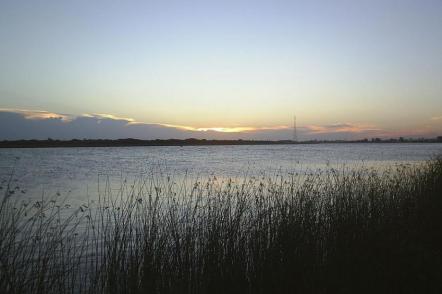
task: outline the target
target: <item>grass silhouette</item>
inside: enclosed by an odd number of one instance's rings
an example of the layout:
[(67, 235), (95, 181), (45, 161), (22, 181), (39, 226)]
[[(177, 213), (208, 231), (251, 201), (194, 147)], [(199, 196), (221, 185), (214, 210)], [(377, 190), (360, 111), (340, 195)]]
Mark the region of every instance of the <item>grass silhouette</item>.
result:
[(356, 171), (328, 170), (318, 174), (291, 175), (268, 178), (253, 177), (241, 180), (218, 180), (214, 176), (202, 181), (176, 183), (168, 177), (150, 176), (131, 184), (123, 183), (117, 194), (111, 191), (109, 183), (100, 194), (97, 202), (90, 202), (74, 209), (56, 197), (31, 202), (14, 200), (10, 184), (6, 187), (0, 207), (0, 287), (3, 293), (442, 293), (442, 159), (438, 158), (418, 166), (397, 166), (383, 172), (361, 169)]

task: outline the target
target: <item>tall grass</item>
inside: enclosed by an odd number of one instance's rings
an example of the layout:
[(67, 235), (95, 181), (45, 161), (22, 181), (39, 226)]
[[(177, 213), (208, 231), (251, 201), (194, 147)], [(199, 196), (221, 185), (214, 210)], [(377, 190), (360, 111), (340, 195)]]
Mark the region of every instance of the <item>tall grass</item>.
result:
[(108, 184), (97, 200), (73, 209), (56, 198), (30, 202), (15, 201), (8, 184), (0, 206), (0, 288), (3, 293), (442, 293), (442, 159), (436, 159), (419, 166), (399, 166), (383, 172), (331, 170), (318, 174), (293, 175), (237, 180), (221, 180), (211, 177), (204, 181), (176, 183), (168, 177), (150, 176), (133, 183), (124, 183), (118, 193), (113, 193)]

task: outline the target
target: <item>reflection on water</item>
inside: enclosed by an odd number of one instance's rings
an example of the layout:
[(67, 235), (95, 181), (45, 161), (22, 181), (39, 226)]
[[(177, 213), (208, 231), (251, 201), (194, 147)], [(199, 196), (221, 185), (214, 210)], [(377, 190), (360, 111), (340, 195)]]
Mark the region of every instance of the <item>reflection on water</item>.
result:
[(43, 195), (55, 195), (59, 193), (72, 200), (84, 201), (88, 197), (93, 198), (102, 183), (108, 181), (113, 188), (117, 189), (125, 179), (132, 181), (143, 176), (170, 177), (179, 182), (186, 174), (193, 178), (206, 178), (211, 175), (228, 178), (239, 178), (260, 175), (272, 176), (278, 174), (314, 172), (320, 169), (337, 168), (344, 166), (348, 168), (371, 167), (378, 169), (398, 163), (417, 163), (442, 153), (442, 144), (318, 144), (316, 145), (275, 145), (253, 146), (196, 146), (174, 147), (138, 147), (116, 148), (58, 148), (36, 149), (0, 149), (0, 186), (5, 190), (6, 182), (13, 172), (12, 188), (16, 197), (34, 198)]

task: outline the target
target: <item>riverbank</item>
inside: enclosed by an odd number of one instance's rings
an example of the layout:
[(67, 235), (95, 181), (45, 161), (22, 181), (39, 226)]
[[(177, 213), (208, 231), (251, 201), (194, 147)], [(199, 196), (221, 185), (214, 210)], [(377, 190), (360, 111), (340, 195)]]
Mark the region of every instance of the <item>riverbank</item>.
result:
[(22, 140), (0, 141), (0, 148), (45, 148), (68, 147), (124, 147), (147, 146), (206, 146), (229, 145), (277, 145), (300, 144), (316, 144), (339, 143), (442, 143), (442, 136), (437, 138), (419, 139), (411, 139), (397, 138), (383, 139), (377, 138), (358, 140), (309, 140), (303, 141), (281, 140), (211, 140), (190, 138), (190, 139), (143, 140), (137, 139), (120, 139), (112, 140), (108, 139), (58, 140), (51, 139), (43, 140)]

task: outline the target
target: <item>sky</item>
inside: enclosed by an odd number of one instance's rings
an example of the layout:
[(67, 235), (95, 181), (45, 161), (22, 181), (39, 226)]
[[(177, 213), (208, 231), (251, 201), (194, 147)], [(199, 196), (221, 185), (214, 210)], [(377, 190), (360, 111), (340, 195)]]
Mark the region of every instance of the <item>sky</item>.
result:
[(442, 135), (442, 0), (300, 1), (166, 1), (42, 1), (0, 0), (0, 139), (59, 138), (111, 138), (134, 137), (146, 139), (195, 137), (204, 138), (291, 139), (294, 114), (299, 128), (299, 139), (355, 139), (367, 137), (432, 137)]

